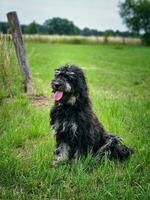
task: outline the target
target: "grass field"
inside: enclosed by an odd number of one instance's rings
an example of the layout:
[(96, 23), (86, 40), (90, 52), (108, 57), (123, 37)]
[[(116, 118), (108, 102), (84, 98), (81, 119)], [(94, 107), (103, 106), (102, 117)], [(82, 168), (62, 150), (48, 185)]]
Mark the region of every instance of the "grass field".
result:
[[(99, 118), (108, 130), (115, 133), (122, 138), (127, 145), (135, 148), (135, 153), (128, 161), (124, 162), (111, 161), (105, 158), (100, 162), (96, 161), (89, 155), (86, 159), (76, 160), (69, 163), (63, 163), (56, 167), (51, 166), (55, 142), (53, 134), (49, 127), (49, 107), (39, 106), (33, 106), (27, 98), (17, 95), (11, 100), (3, 101), (0, 106), (1, 115), (0, 126), (0, 199), (4, 200), (19, 199), (23, 200), (30, 199), (38, 200), (51, 199), (61, 199), (100, 200), (117, 199), (130, 200), (139, 199), (146, 200), (150, 199), (150, 94), (150, 48), (113, 45), (75, 45), (36, 43), (28, 43), (26, 45), (31, 67), (32, 73), (38, 97), (39, 95), (51, 96), (50, 82), (54, 74), (54, 69), (59, 66), (66, 63), (74, 63), (82, 67), (86, 75), (89, 87), (94, 110)], [(51, 99), (50, 104), (53, 104)]]

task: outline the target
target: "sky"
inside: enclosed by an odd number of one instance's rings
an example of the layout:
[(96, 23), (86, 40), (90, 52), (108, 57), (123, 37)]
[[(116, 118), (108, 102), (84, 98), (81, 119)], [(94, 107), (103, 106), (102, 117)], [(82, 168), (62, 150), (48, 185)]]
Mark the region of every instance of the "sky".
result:
[(119, 11), (118, 4), (124, 0), (0, 0), (0, 21), (7, 21), (6, 13), (10, 11), (17, 11), (19, 19), (21, 24), (29, 24), (34, 20), (38, 23), (42, 24), (45, 20), (50, 18), (57, 17), (66, 18), (74, 22), (74, 24), (81, 28), (87, 27), (96, 29), (101, 30), (105, 30), (110, 29), (123, 31), (127, 30), (126, 26), (122, 24), (122, 20), (119, 15)]

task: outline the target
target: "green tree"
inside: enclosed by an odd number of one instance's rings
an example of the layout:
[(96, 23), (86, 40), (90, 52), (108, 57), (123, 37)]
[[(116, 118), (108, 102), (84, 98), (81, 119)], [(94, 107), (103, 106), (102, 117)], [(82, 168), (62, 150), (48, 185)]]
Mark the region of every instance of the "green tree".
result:
[(123, 19), (123, 21), (131, 31), (137, 35), (141, 35), (139, 34), (141, 33), (143, 41), (148, 44), (150, 45), (150, 0), (124, 0), (126, 1), (122, 3), (121, 2), (119, 6), (120, 8), (120, 14)]
[(48, 29), (48, 33), (51, 34), (55, 34), (64, 35), (62, 34), (69, 35), (76, 35), (80, 33), (80, 32), (79, 28), (74, 25), (73, 22), (69, 21), (69, 20), (56, 17), (56, 18), (49, 19), (44, 22), (44, 26)]
[(86, 36), (90, 36), (91, 34), (91, 30), (87, 27), (85, 27), (82, 31), (82, 35)]
[(104, 36), (109, 37), (110, 36), (114, 36), (115, 34), (113, 30), (109, 29), (104, 32)]
[(38, 30), (37, 32), (37, 25), (35, 21), (34, 21), (28, 25), (25, 30), (25, 33), (28, 34), (37, 34)]

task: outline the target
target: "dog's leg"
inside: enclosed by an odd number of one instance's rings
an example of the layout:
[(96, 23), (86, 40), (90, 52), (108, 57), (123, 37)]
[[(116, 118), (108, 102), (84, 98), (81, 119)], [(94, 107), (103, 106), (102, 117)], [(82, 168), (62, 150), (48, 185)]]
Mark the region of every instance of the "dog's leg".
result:
[(108, 135), (108, 139), (107, 137), (106, 141), (102, 147), (101, 145), (101, 148), (97, 151), (96, 156), (95, 155), (96, 160), (100, 160), (102, 156), (104, 153), (108, 153), (109, 155), (109, 151), (111, 147), (115, 146), (115, 143), (116, 145), (119, 141), (119, 140), (116, 136), (110, 135)]
[(121, 139), (113, 135), (108, 135), (105, 143), (98, 151), (96, 157), (97, 160), (100, 160), (104, 154), (105, 153), (106, 153), (111, 157), (116, 158), (114, 159), (124, 160), (130, 156), (134, 151), (133, 149), (127, 147), (126, 145), (122, 144)]
[(53, 161), (53, 165), (55, 165), (61, 162), (69, 159), (69, 153), (70, 147), (65, 143), (61, 143), (58, 147), (55, 152), (55, 156)]

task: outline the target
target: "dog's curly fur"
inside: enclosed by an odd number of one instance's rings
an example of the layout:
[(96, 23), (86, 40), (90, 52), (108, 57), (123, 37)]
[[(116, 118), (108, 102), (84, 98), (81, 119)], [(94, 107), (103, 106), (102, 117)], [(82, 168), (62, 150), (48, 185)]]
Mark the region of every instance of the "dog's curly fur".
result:
[(103, 154), (107, 153), (110, 158), (115, 158), (121, 160), (128, 158), (132, 154), (133, 150), (122, 144), (121, 140), (117, 137), (107, 132), (99, 121), (94, 112), (92, 111), (91, 102), (89, 98), (88, 89), (83, 71), (75, 65), (66, 65), (56, 70), (55, 77), (51, 84), (54, 94), (58, 91), (63, 92), (63, 96), (60, 100), (56, 100), (54, 105), (51, 110), (50, 114), (51, 122), (50, 120), (51, 127), (55, 130), (56, 138), (56, 147), (54, 163), (55, 164), (61, 161), (79, 157), (82, 156), (86, 156), (91, 151), (93, 155), (96, 159), (100, 159)]

